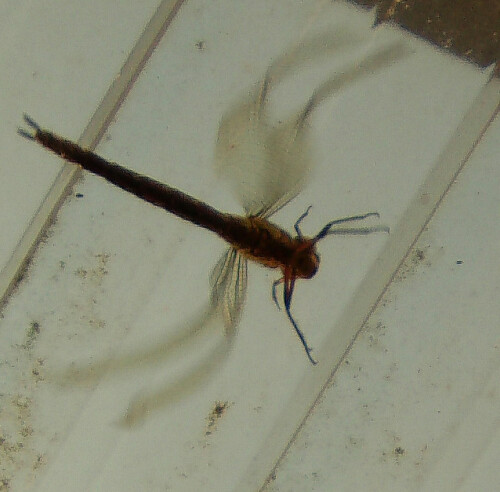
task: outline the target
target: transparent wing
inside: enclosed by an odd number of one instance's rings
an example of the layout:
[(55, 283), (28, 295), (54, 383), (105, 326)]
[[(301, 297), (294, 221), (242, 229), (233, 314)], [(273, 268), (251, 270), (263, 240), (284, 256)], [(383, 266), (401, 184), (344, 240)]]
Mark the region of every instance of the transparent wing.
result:
[(369, 41), (369, 31), (356, 31), (343, 27), (339, 28), (317, 33), (308, 38), (301, 40), (295, 45), (274, 60), (268, 69), (264, 79), (270, 85), (278, 83), (291, 73), (301, 67), (318, 61), (318, 60), (351, 51)]
[(222, 315), (227, 336), (232, 336), (239, 321), (246, 294), (247, 286), (247, 261), (238, 251), (233, 248), (229, 248), (221, 257), (214, 268), (210, 277), (211, 290), (211, 303), (214, 310)]
[(338, 54), (345, 49), (352, 49), (366, 41), (368, 37), (344, 30), (322, 33), (304, 41), (275, 60), (268, 69), (262, 82), (242, 100), (236, 103), (221, 119), (216, 146), (215, 156), (216, 170), (221, 177), (228, 180), (247, 215), (257, 215), (269, 217), (297, 195), (304, 185), (313, 166), (308, 135), (308, 121), (312, 112), (324, 99), (337, 93), (347, 85), (398, 58), (402, 51), (400, 45), (394, 45), (357, 65), (336, 74), (317, 89), (301, 111), (293, 115), (284, 122), (272, 124), (267, 113), (267, 106), (270, 90), (287, 76), (303, 65), (334, 53)]
[(220, 176), (229, 180), (246, 213), (250, 215), (270, 215), (294, 197), (304, 185), (312, 164), (309, 155), (309, 149), (305, 143), (303, 132), (298, 132), (295, 126), (296, 116), (292, 118), (293, 122), (276, 128), (270, 124), (267, 113), (267, 104), (270, 89), (302, 65), (347, 48), (351, 49), (367, 39), (356, 33), (345, 30), (321, 33), (302, 42), (276, 59), (268, 69), (263, 80), (242, 100), (238, 102), (222, 117), (219, 129), (215, 155), (216, 168)]
[(224, 115), (219, 128), (215, 157), (218, 174), (229, 181), (237, 198), (240, 202), (247, 215), (256, 215), (298, 184), (304, 177), (306, 168), (290, 169), (284, 181), (280, 179), (280, 169), (272, 161), (271, 150), (269, 146), (268, 137), (272, 130), (267, 120), (260, 112), (264, 110), (259, 103), (259, 96), (257, 94), (255, 100), (245, 101), (234, 107)]
[[(362, 78), (386, 67), (409, 54), (407, 47), (398, 42), (380, 49), (353, 66), (346, 67), (320, 85), (314, 92), (302, 110), (278, 127), (270, 130), (267, 136), (267, 144), (269, 159), (273, 166), (274, 174), (268, 183), (262, 183), (263, 196), (269, 197), (267, 203), (262, 198), (261, 209), (254, 205), (257, 210), (256, 215), (268, 217), (276, 212), (297, 195), (304, 183), (307, 171), (312, 168), (310, 141), (308, 137), (308, 125), (311, 114), (324, 100), (337, 94), (344, 88)], [(277, 182), (284, 186), (278, 186)]]

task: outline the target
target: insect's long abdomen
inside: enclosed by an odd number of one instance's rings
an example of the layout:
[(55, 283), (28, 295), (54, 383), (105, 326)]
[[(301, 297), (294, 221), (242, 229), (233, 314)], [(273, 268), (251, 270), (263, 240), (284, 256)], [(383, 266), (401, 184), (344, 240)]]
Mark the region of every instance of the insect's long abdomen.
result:
[(80, 165), (85, 169), (104, 178), (115, 185), (151, 203), (195, 224), (213, 231), (219, 234), (227, 227), (229, 217), (206, 204), (172, 187), (108, 161), (70, 141), (62, 138), (48, 131), (37, 128), (33, 138), (41, 144), (66, 160)]

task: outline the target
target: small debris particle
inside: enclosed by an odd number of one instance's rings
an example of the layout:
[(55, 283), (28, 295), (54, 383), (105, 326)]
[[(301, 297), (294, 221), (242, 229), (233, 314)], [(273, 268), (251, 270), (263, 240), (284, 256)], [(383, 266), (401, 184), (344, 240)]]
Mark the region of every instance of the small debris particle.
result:
[(40, 323), (36, 321), (32, 321), (30, 327), (28, 334), (29, 337), (31, 338), (35, 338), (40, 332)]
[(37, 321), (31, 321), (30, 326), (27, 331), (26, 337), (26, 341), (24, 345), (24, 348), (29, 349), (32, 347), (36, 339), (40, 332), (41, 327), (39, 322)]
[(421, 261), (425, 258), (425, 254), (423, 250), (417, 249), (416, 248), (415, 255), (416, 259), (420, 261)]
[(218, 421), (223, 415), (229, 406), (228, 402), (216, 401), (214, 406), (207, 419), (208, 423), (205, 435), (211, 435), (215, 429)]
[(21, 430), (21, 435), (26, 438), (33, 434), (33, 430), (32, 426), (28, 425), (25, 425)]
[(399, 446), (394, 449), (394, 452), (397, 456), (401, 456), (405, 454), (405, 450), (401, 447), (400, 448)]

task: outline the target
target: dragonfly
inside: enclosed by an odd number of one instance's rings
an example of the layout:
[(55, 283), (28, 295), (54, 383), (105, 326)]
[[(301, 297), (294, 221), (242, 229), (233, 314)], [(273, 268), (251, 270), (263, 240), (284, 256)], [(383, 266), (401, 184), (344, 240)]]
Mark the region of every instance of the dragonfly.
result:
[[(331, 36), (320, 35), (310, 39), (271, 64), (262, 80), (244, 101), (237, 104), (222, 117), (216, 144), (216, 164), (240, 189), (249, 181), (261, 184), (240, 193), (245, 216), (223, 212), (175, 188), (110, 161), (68, 139), (42, 127), (25, 113), (24, 118), (27, 128), (18, 128), (19, 135), (37, 143), (68, 161), (103, 178), (114, 185), (184, 220), (213, 232), (228, 243), (229, 247), (217, 263), (210, 277), (212, 306), (223, 315), (226, 332), (233, 332), (239, 322), (247, 288), (247, 260), (281, 271), (281, 277), (272, 283), (272, 298), (279, 309), (278, 286), (283, 286), (282, 301), (286, 315), (301, 343), (310, 362), (317, 363), (303, 333), (291, 312), (291, 307), (296, 281), (300, 279), (311, 279), (316, 275), (321, 261), (316, 247), (322, 239), (332, 235), (361, 235), (390, 231), (385, 225), (355, 226), (372, 217), (380, 217), (376, 211), (331, 220), (313, 236), (303, 235), (300, 225), (310, 212), (311, 206), (299, 216), (294, 225), (294, 235), (270, 221), (270, 217), (292, 200), (304, 185), (307, 167), (309, 121), (314, 110), (326, 98), (336, 94), (347, 85), (390, 65), (406, 54), (400, 43), (392, 44), (372, 54), (357, 64), (342, 71), (319, 86), (298, 113), (292, 115), (287, 121), (277, 124), (271, 122), (268, 113), (268, 100), (272, 88), (293, 70), (293, 63), (302, 63), (328, 51), (353, 44), (353, 35), (336, 34)], [(241, 171), (251, 174), (253, 161), (264, 160), (275, 175), (268, 181), (231, 172), (236, 166)], [(237, 162), (248, 159), (248, 165), (242, 166)]]

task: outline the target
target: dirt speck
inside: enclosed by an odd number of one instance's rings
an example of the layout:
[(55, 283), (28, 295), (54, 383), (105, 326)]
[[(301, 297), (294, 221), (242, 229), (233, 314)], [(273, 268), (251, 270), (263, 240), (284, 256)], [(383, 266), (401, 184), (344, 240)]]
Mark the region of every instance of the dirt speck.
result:
[(207, 418), (207, 425), (205, 433), (206, 436), (211, 435), (216, 429), (217, 424), (224, 414), (229, 407), (229, 403), (226, 401), (224, 402), (220, 401), (216, 401), (215, 404)]
[(33, 346), (41, 330), (41, 326), (39, 322), (35, 320), (31, 322), (26, 334), (26, 341), (23, 346), (26, 349), (31, 349)]
[(395, 456), (401, 456), (405, 454), (405, 449), (399, 446), (394, 449)]

